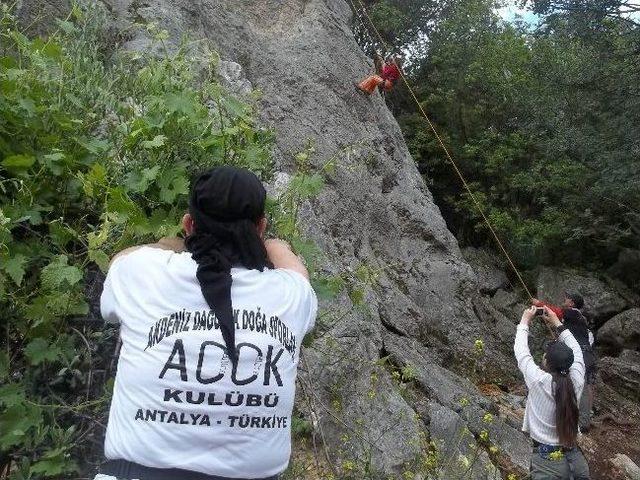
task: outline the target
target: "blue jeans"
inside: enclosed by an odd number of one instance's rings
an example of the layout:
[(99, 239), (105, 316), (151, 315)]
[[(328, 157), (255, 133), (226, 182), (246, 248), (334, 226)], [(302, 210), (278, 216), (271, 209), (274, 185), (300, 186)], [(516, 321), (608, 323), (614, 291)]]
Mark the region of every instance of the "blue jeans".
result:
[[(532, 452), (530, 466), (531, 480), (569, 480), (572, 478), (575, 480), (590, 480), (589, 468), (584, 456), (580, 450), (576, 449), (575, 450), (564, 453), (562, 458), (558, 460), (544, 458), (537, 452)], [(572, 476), (570, 465), (573, 465), (573, 478)]]

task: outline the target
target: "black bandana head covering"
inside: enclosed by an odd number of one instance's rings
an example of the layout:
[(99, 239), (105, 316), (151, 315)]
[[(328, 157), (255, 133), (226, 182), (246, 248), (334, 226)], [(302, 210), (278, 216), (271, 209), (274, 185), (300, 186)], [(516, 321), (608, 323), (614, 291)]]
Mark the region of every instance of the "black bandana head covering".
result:
[(193, 182), (189, 202), (189, 211), (194, 221), (194, 232), (186, 238), (185, 245), (198, 265), (196, 274), (205, 300), (216, 315), (227, 350), (227, 354), (235, 366), (237, 362), (237, 352), (235, 346), (235, 328), (231, 300), (231, 268), (235, 266), (261, 270), (271, 267), (263, 242), (258, 233), (256, 223), (265, 213), (266, 191), (260, 180), (251, 171), (229, 166), (222, 166), (203, 173)]
[(573, 363), (574, 359), (573, 351), (564, 342), (554, 341), (546, 348), (546, 359), (549, 372), (556, 373), (565, 376), (568, 374), (570, 368)]

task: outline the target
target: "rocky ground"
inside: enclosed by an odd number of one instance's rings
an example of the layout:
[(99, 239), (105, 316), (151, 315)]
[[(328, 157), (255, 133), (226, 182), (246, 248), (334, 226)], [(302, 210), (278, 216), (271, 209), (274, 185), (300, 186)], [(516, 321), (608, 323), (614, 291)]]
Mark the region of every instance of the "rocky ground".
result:
[[(573, 290), (581, 292), (586, 299), (585, 311), (596, 337), (595, 345), (599, 358), (599, 369), (595, 392), (593, 427), (581, 437), (580, 443), (587, 457), (593, 479), (631, 479), (640, 478), (640, 439), (640, 313), (638, 295), (623, 285), (605, 276), (599, 277), (591, 273), (543, 267), (539, 269), (536, 296), (547, 301), (561, 303), (563, 290)], [(467, 248), (462, 251), (477, 273), (484, 299), (506, 317), (516, 318), (525, 306), (521, 301), (523, 295), (515, 290), (507, 279), (501, 260), (482, 250)], [(493, 389), (495, 403), (506, 404), (509, 412), (517, 417), (523, 413), (521, 404), (513, 408), (513, 402), (504, 396), (504, 389)], [(508, 388), (509, 392), (525, 395), (525, 391), (517, 383)], [(505, 338), (510, 328), (506, 328)]]

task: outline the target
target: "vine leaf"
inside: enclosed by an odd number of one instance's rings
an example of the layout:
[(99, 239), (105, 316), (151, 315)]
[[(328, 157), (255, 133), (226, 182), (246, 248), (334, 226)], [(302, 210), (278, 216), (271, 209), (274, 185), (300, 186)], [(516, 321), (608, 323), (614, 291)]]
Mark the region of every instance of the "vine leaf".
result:
[(147, 149), (151, 149), (160, 147), (164, 145), (167, 138), (166, 136), (162, 135), (157, 135), (151, 140), (147, 140), (142, 142), (142, 144), (143, 148)]
[(40, 409), (33, 407), (28, 407), (23, 404), (19, 404), (9, 408), (0, 415), (0, 447), (4, 450), (13, 445), (19, 444), (29, 429), (37, 427), (41, 422), (41, 413)]
[(20, 404), (24, 399), (24, 390), (21, 385), (16, 383), (12, 383), (0, 387), (0, 404), (7, 407), (11, 407)]
[(28, 259), (25, 255), (17, 254), (9, 259), (4, 263), (3, 269), (11, 278), (16, 284), (16, 285), (20, 286), (22, 282), (25, 272), (25, 266)]
[(69, 455), (65, 446), (61, 448), (53, 449), (45, 453), (41, 460), (32, 465), (28, 472), (31, 474), (42, 474), (47, 477), (60, 475), (61, 473), (73, 471), (77, 470), (75, 463), (69, 460)]
[(169, 204), (174, 203), (178, 196), (188, 194), (189, 190), (189, 181), (186, 173), (183, 169), (177, 168), (179, 169), (172, 169), (164, 172), (163, 175), (158, 178), (157, 183), (160, 188), (159, 195), (159, 199), (163, 202)]
[(2, 162), (2, 166), (11, 171), (18, 171), (30, 168), (35, 162), (36, 160), (35, 156), (19, 154), (6, 157)]
[[(132, 192), (143, 193), (146, 191), (156, 178), (160, 170), (160, 165), (156, 165), (149, 168), (145, 168), (140, 171), (134, 171), (129, 174), (126, 180), (126, 185)], [(148, 149), (152, 147), (144, 147)], [(154, 142), (152, 140), (148, 143)]]
[(186, 92), (182, 92), (178, 93), (167, 93), (164, 98), (164, 102), (167, 109), (170, 113), (181, 113), (185, 115), (192, 115), (195, 111), (195, 100), (192, 95), (190, 95)]
[(65, 255), (59, 255), (53, 258), (55, 259), (42, 269), (41, 276), (42, 285), (45, 289), (54, 290), (65, 284), (72, 286), (79, 282), (83, 278), (82, 271), (77, 267), (72, 265), (68, 265), (68, 257)]
[(28, 344), (24, 351), (25, 355), (30, 361), (31, 365), (38, 365), (45, 361), (55, 361), (60, 356), (61, 352), (59, 348), (50, 344), (42, 338), (36, 338)]

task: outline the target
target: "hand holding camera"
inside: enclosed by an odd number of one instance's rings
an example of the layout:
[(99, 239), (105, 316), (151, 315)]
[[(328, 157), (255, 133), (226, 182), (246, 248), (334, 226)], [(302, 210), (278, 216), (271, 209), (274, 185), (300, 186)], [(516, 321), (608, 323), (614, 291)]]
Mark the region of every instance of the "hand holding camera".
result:
[(542, 310), (542, 313), (540, 314), (546, 323), (552, 327), (556, 327), (561, 325), (563, 323), (559, 319), (557, 315), (550, 308), (546, 307), (538, 308), (537, 306), (536, 310)]
[(557, 316), (552, 310), (547, 307), (540, 307), (532, 306), (526, 309), (525, 309), (522, 315), (521, 323), (526, 324), (528, 326), (535, 316), (540, 316), (548, 324), (553, 327), (555, 327), (562, 324)]

